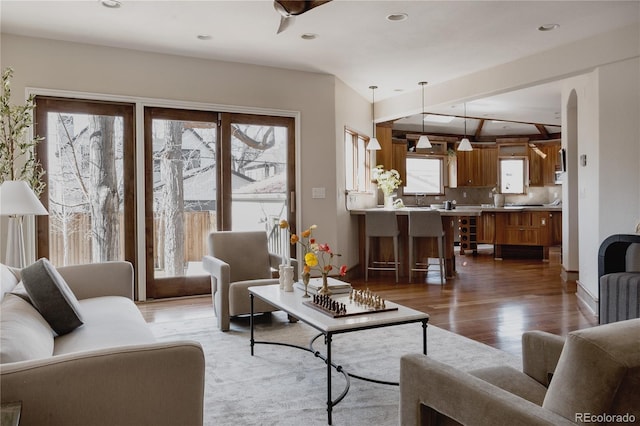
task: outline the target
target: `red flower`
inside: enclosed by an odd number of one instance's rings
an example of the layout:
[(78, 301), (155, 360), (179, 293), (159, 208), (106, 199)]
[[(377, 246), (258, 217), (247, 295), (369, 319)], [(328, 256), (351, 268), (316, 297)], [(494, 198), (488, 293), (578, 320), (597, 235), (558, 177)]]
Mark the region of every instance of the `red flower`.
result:
[(347, 267), (346, 265), (342, 265), (340, 268), (340, 272), (339, 270), (340, 276), (345, 276), (347, 271)]
[(327, 252), (327, 253), (331, 254), (331, 251), (328, 245), (329, 244), (319, 244), (318, 246), (318, 250), (323, 252)]

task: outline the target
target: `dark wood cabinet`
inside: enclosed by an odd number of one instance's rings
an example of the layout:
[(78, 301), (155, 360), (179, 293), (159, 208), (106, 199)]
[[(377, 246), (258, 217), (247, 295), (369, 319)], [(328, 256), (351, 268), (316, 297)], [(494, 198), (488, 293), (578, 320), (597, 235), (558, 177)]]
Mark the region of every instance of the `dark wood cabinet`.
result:
[(552, 212), (549, 214), (550, 226), (550, 245), (555, 246), (562, 244), (562, 212)]
[(477, 242), (485, 244), (494, 244), (496, 231), (495, 224), (495, 213), (491, 212), (483, 212), (478, 219), (477, 232)]
[(497, 167), (498, 151), (496, 146), (486, 147), (474, 146), (474, 151), (457, 151), (457, 187), (468, 186), (495, 186), (497, 183)]
[(527, 211), (523, 212), (502, 212), (496, 213), (496, 244), (548, 246), (550, 241), (550, 222), (549, 218), (550, 212), (546, 211)]
[(552, 143), (539, 143), (535, 144), (535, 148), (530, 146), (529, 149), (529, 172), (530, 186), (547, 186), (555, 184), (555, 172), (560, 169), (560, 162), (559, 151), (561, 146), (559, 142)]
[(554, 245), (552, 228), (555, 212), (545, 211), (519, 211), (517, 212), (497, 212), (495, 219), (495, 254), (496, 258), (502, 258), (505, 253), (521, 256), (522, 255), (530, 256), (534, 252), (544, 260), (548, 260), (549, 256), (549, 246)]

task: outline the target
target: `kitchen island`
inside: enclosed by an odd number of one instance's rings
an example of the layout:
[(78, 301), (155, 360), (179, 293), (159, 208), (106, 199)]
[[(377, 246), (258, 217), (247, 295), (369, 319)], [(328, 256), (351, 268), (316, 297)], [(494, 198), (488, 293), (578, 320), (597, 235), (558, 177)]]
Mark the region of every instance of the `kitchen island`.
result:
[[(470, 251), (475, 253), (475, 244), (479, 243), (494, 244), (494, 257), (499, 258), (511, 256), (529, 256), (548, 261), (548, 247), (561, 243), (561, 206), (512, 206), (498, 207), (486, 206), (459, 206), (452, 210), (439, 209), (445, 235), (444, 260), (446, 278), (454, 278), (456, 271), (456, 263), (454, 246), (456, 229), (460, 228), (461, 240), (466, 237), (466, 241), (461, 241), (460, 248), (461, 254)], [(399, 251), (399, 274), (404, 277), (408, 276), (408, 215), (410, 210), (423, 210), (428, 207), (415, 207), (394, 208), (400, 232)], [(365, 211), (382, 209), (382, 207), (371, 209), (350, 210), (350, 214), (358, 217), (359, 256), (359, 274), (364, 275), (366, 264), (364, 249), (365, 245)], [(393, 257), (392, 243), (385, 238), (371, 243), (372, 259), (392, 261)], [(435, 239), (419, 239), (416, 245), (417, 259), (438, 258)]]

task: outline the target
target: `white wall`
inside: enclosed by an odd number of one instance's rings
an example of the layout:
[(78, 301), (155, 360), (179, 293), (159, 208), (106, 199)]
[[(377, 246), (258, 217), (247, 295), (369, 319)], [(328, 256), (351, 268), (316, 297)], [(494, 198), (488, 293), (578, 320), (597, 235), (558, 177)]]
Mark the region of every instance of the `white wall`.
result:
[(336, 108), (335, 112), (336, 118), (336, 168), (337, 182), (336, 201), (337, 207), (336, 216), (339, 247), (339, 251), (343, 256), (342, 261), (350, 267), (358, 264), (358, 237), (357, 218), (350, 215), (346, 208), (346, 195), (344, 130), (345, 126), (361, 134), (372, 137), (373, 126), (370, 101), (363, 98), (340, 80), (336, 78)]
[[(571, 264), (573, 259), (564, 259), (565, 267), (579, 271), (579, 294), (593, 307), (589, 299), (598, 299), (598, 252), (601, 242), (610, 235), (621, 233), (633, 233), (640, 214), (640, 198), (637, 191), (640, 186), (640, 89), (640, 59), (635, 58), (601, 66), (581, 77), (566, 80), (563, 90), (563, 106), (573, 90), (577, 94), (578, 124), (577, 152), (575, 156), (569, 155), (568, 182), (563, 182), (563, 200), (570, 200), (569, 191), (577, 191), (577, 205), (566, 205), (568, 209), (578, 208), (578, 268)], [(579, 164), (582, 155), (586, 156), (586, 165)], [(565, 133), (562, 145), (566, 147)]]
[[(344, 138), (336, 139), (338, 133), (342, 134), (343, 122), (336, 128), (335, 99), (335, 77), (324, 74), (292, 71), (266, 67), (215, 61), (72, 43), (3, 34), (0, 41), (2, 67), (13, 66), (12, 97), (15, 103), (24, 103), (25, 88), (48, 89), (198, 103), (247, 108), (261, 108), (295, 114), (299, 112), (298, 165), (299, 175), (297, 205), (305, 207), (298, 212), (298, 221), (302, 224), (318, 224), (318, 237), (334, 245), (339, 240), (336, 220), (338, 176), (336, 170), (336, 149)], [(370, 104), (351, 91), (340, 89), (340, 104), (349, 105), (350, 114), (369, 117)], [(326, 199), (311, 199), (312, 187), (325, 187)]]

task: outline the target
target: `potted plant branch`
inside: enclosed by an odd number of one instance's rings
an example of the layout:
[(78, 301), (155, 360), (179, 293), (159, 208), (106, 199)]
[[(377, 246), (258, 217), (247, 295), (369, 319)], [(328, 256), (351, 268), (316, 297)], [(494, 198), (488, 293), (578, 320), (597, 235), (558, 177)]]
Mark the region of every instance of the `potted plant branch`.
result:
[(0, 98), (0, 117), (1, 121), (0, 138), (0, 184), (5, 181), (21, 180), (27, 182), (38, 197), (46, 187), (42, 179), (45, 173), (40, 163), (35, 156), (36, 145), (44, 138), (38, 136), (26, 137), (27, 130), (33, 123), (33, 111), (35, 107), (35, 95), (30, 95), (24, 105), (11, 105), (11, 93), (10, 80), (13, 75), (13, 68), (5, 68), (2, 73), (2, 92)]

